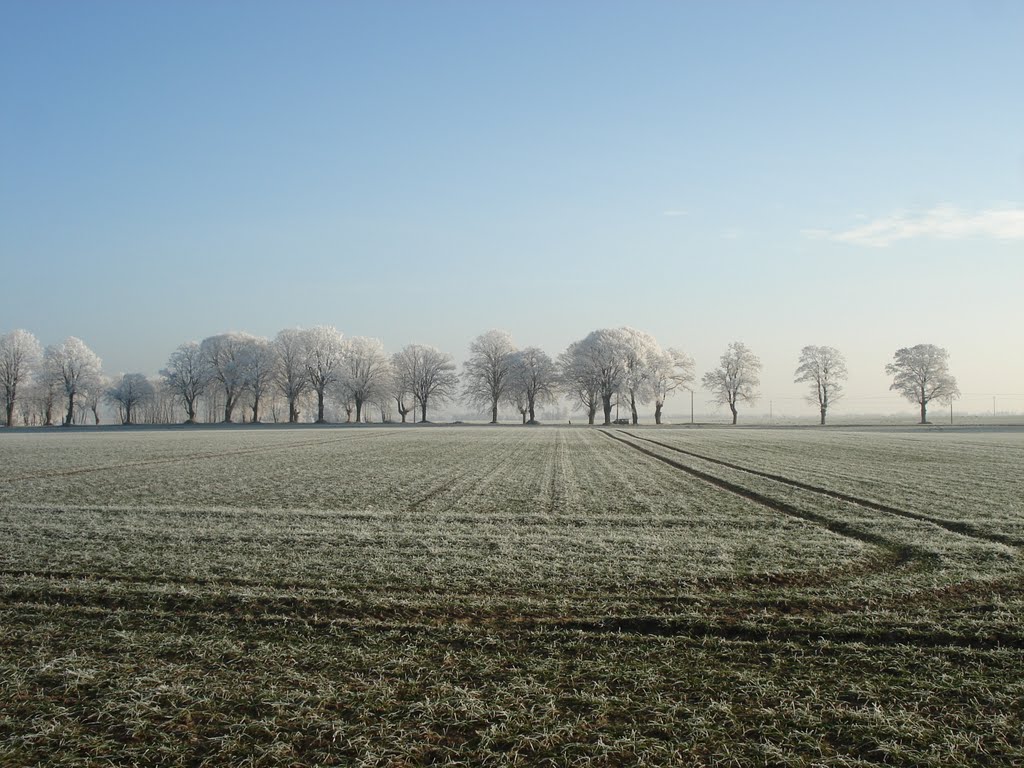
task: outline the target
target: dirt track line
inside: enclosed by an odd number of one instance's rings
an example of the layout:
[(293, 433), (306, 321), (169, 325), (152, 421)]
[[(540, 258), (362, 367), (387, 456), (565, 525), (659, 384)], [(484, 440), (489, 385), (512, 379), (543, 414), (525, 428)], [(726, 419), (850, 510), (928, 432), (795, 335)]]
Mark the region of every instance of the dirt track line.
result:
[(888, 505), (768, 472), (747, 467), (723, 460), (709, 457), (646, 437), (623, 432), (636, 440), (643, 441), (694, 458), (785, 484), (793, 487), (827, 496), (834, 499), (856, 504), (880, 512), (921, 522), (931, 523), (951, 532), (992, 543), (1002, 544), (1013, 547), (1021, 547), (1022, 543), (1017, 539), (997, 533), (986, 533), (979, 531), (969, 524), (930, 516), (901, 509)]
[[(38, 480), (79, 475), (112, 470), (181, 463), (203, 460), (268, 452), (280, 449), (285, 449), (324, 445), (333, 442), (325, 439), (318, 439), (276, 444), (218, 452), (207, 452), (190, 455), (111, 464), (50, 472), (22, 475), (6, 478), (0, 478), (0, 482), (11, 483), (28, 480)], [(357, 439), (354, 434), (346, 439)]]
[(805, 510), (801, 510), (789, 504), (751, 490), (680, 463), (604, 430), (599, 430), (601, 434), (632, 449), (693, 476), (714, 486), (770, 509), (802, 520), (820, 525), (837, 535), (894, 551), (897, 555), (897, 562), (903, 564), (911, 560), (925, 561), (931, 559), (930, 553), (911, 545), (898, 543), (886, 538)]
[[(431, 617), (379, 614), (375, 616), (362, 614), (355, 605), (332, 615), (309, 610), (313, 605), (275, 606), (278, 612), (251, 610), (258, 605), (152, 605), (140, 607), (84, 601), (18, 599), (0, 604), (0, 608), (17, 609), (20, 616), (28, 610), (43, 613), (65, 612), (104, 622), (116, 619), (118, 628), (123, 630), (132, 618), (138, 619), (149, 632), (159, 629), (159, 622), (165, 622), (179, 632), (186, 626), (207, 631), (212, 622), (232, 622), (248, 626), (289, 627), (296, 631), (346, 630), (360, 634), (376, 632), (421, 635), (447, 630), (477, 632), (500, 635), (513, 635), (525, 632), (561, 632), (600, 635), (621, 635), (679, 639), (701, 642), (710, 638), (733, 642), (782, 643), (815, 646), (825, 643), (874, 647), (911, 646), (917, 648), (942, 648), (979, 650), (1024, 649), (1024, 638), (1019, 634), (1001, 631), (975, 635), (963, 635), (940, 629), (900, 627), (880, 628), (876, 631), (820, 627), (769, 626), (645, 616), (621, 616), (550, 619), (538, 617)], [(291, 607), (305, 609), (300, 613), (279, 612)]]

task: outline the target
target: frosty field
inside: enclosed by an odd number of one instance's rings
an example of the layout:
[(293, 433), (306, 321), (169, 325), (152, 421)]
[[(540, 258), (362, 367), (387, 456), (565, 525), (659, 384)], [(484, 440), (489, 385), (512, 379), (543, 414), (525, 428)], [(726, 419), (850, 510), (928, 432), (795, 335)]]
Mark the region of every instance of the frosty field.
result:
[(1024, 471), (1024, 429), (980, 430), (594, 428), (465, 426), (0, 432), (0, 764), (6, 765), (418, 765), (425, 764), (1006, 765), (1024, 762)]

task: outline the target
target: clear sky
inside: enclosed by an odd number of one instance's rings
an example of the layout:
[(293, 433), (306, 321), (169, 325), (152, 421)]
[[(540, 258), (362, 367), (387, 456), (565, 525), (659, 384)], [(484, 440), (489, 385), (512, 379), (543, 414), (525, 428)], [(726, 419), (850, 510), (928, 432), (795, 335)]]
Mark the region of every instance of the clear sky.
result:
[(883, 370), (896, 348), (926, 342), (947, 347), (968, 408), (991, 408), (991, 394), (1024, 393), (1024, 4), (1019, 2), (440, 2), (0, 2), (0, 332), (24, 326), (46, 344), (76, 334), (104, 358), (105, 370), (155, 373), (178, 343), (233, 329), (271, 336), (283, 327), (333, 324), (347, 334), (378, 336), (391, 351), (413, 341), (437, 345), (461, 360), (472, 337), (495, 326), (554, 355), (594, 328), (630, 324), (692, 354), (699, 375), (713, 366), (729, 341), (742, 340), (762, 357), (764, 405), (800, 413), (802, 386), (791, 383), (799, 349), (807, 343), (836, 345), (849, 359), (848, 411), (899, 409)]

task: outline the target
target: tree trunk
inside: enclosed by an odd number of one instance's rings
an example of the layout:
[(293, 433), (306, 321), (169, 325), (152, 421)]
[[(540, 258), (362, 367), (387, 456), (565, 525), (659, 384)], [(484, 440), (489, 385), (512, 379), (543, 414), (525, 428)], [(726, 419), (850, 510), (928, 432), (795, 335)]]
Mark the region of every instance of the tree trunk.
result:
[(927, 417), (926, 413), (927, 403), (923, 401), (920, 404), (921, 424), (927, 424)]
[(611, 425), (611, 415), (612, 407), (610, 395), (606, 396), (602, 395), (602, 404), (604, 416), (604, 425)]
[(259, 396), (254, 395), (252, 407), (252, 415), (251, 422), (255, 424), (260, 423), (259, 418)]
[(496, 400), (492, 404), (492, 415), (491, 424), (498, 424), (498, 404)]
[(427, 421), (427, 402), (424, 400), (421, 404), (421, 422), (424, 423)]
[(638, 424), (638, 414), (636, 404), (635, 396), (631, 393), (630, 397), (631, 415), (632, 423), (634, 426)]
[(588, 425), (595, 425), (596, 409), (597, 411), (596, 404), (592, 404), (588, 409)]
[(362, 419), (362, 399), (357, 397), (355, 400), (356, 418), (356, 423), (361, 423)]
[(730, 403), (730, 409), (732, 413), (732, 424), (736, 426), (738, 413), (734, 404)]
[(297, 423), (299, 418), (299, 412), (297, 407), (296, 398), (292, 398), (288, 400), (289, 414), (289, 423)]
[(74, 406), (74, 399), (75, 395), (73, 391), (68, 397), (68, 408), (65, 420), (63, 426), (70, 426), (73, 424)]
[(15, 403), (12, 397), (6, 405), (6, 425), (8, 428), (13, 427), (14, 407)]
[(531, 399), (528, 404), (529, 416), (529, 423), (536, 423), (535, 410), (535, 403), (533, 399)]
[(826, 420), (826, 408), (821, 406), (820, 413), (820, 424), (825, 426)]
[(226, 396), (224, 411), (224, 423), (232, 423), (232, 417), (233, 413), (234, 401), (232, 397), (230, 395)]
[(527, 422), (527, 413), (526, 409), (521, 411), (522, 419), (522, 423), (524, 426)]
[(662, 403), (656, 401), (655, 410), (655, 421), (656, 425), (661, 425)]
[(123, 424), (128, 425), (132, 424), (132, 409), (130, 403), (125, 403), (125, 416)]
[(317, 391), (318, 399), (318, 414), (317, 423), (325, 423), (324, 414), (324, 392), (322, 389)]

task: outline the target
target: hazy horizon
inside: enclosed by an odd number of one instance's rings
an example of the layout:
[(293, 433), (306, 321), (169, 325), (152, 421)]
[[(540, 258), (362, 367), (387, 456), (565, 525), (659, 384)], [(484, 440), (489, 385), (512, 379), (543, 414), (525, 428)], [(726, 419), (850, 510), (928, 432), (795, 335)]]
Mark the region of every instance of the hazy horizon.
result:
[[(78, 335), (103, 359), (105, 371), (157, 373), (178, 344), (232, 329), (270, 337), (285, 327), (330, 324), (347, 334), (379, 337), (391, 352), (411, 342), (432, 344), (463, 361), (472, 338), (495, 327), (555, 355), (596, 328), (631, 325), (694, 357), (698, 382), (734, 339), (745, 342), (762, 360), (761, 401), (740, 414), (815, 414), (792, 377), (803, 345), (832, 345), (846, 354), (851, 378), (833, 414), (916, 413), (892, 391), (884, 370), (897, 348), (929, 342), (946, 348), (962, 394), (956, 411), (1024, 413), (1024, 355), (1015, 341), (1024, 323), (1024, 106), (1022, 101), (1024, 5), (994, 2), (812, 4), (366, 4), (34, 4), (0, 1), (0, 169), (0, 253), (4, 265), (0, 333), (23, 327), (47, 344)], [(668, 402), (668, 413), (689, 412), (686, 393)], [(694, 409), (706, 413), (710, 396), (698, 390)]]

